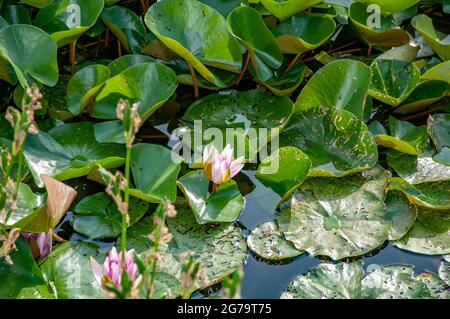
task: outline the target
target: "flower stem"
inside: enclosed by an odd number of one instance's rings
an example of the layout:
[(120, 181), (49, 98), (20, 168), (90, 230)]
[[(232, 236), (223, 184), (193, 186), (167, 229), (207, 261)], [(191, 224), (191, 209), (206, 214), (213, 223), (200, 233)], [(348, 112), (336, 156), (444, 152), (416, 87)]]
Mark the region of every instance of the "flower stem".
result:
[[(23, 146), (22, 144), (18, 152), (18, 165), (16, 175), (16, 181), (15, 188), (14, 201), (16, 201), (17, 200), (20, 184), (22, 177), (22, 170), (24, 157), (23, 154)], [(12, 212), (11, 210), (8, 210), (4, 222), (6, 224)], [(11, 169), (14, 161), (13, 160), (9, 168), (10, 169)]]
[[(150, 299), (153, 293), (154, 277), (155, 279), (156, 272), (157, 260), (156, 256), (153, 256), (152, 262), (150, 268), (150, 276), (147, 288), (147, 295), (148, 299)], [(161, 224), (157, 226), (154, 236), (155, 241), (153, 246), (152, 249), (152, 253), (155, 254), (157, 253), (159, 248), (160, 242), (160, 235), (161, 229), (165, 224), (166, 217), (166, 213), (163, 209), (161, 220), (162, 218)]]
[(214, 183), (212, 185), (212, 192), (215, 192), (217, 189), (219, 185)]
[(122, 258), (125, 259), (126, 246), (127, 232), (127, 216), (129, 208), (128, 209), (129, 203), (129, 195), (130, 173), (131, 151), (131, 147), (127, 147), (126, 152), (125, 173), (125, 178), (127, 182), (124, 193), (124, 199), (126, 204), (127, 210), (126, 214), (122, 214), (122, 223), (121, 244)]

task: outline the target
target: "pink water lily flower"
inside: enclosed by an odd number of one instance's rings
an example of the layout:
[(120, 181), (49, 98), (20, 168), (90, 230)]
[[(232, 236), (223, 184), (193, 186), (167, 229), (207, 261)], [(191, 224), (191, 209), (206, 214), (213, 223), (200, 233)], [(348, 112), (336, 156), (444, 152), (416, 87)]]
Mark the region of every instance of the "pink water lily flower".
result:
[(46, 233), (42, 232), (43, 233), (36, 233), (22, 232), (22, 236), (26, 239), (35, 258), (44, 257), (50, 253), (52, 249), (52, 229)]
[(213, 146), (209, 146), (205, 147), (203, 154), (203, 169), (205, 174), (207, 178), (215, 184), (221, 184), (225, 183), (229, 181), (241, 171), (244, 166), (244, 157), (239, 157), (238, 159), (234, 159), (233, 154), (233, 148), (228, 144), (221, 153)]
[(127, 272), (128, 276), (134, 287), (138, 286), (142, 280), (142, 275), (138, 275), (138, 269), (137, 265), (134, 260), (134, 252), (135, 251), (131, 250), (125, 253), (125, 270), (122, 263), (122, 252), (118, 253), (115, 247), (112, 248), (105, 260), (103, 265), (100, 265), (94, 258), (90, 257), (90, 263), (96, 280), (101, 286), (103, 282), (108, 281), (112, 282), (117, 289), (120, 289), (121, 283), (122, 274), (124, 270)]

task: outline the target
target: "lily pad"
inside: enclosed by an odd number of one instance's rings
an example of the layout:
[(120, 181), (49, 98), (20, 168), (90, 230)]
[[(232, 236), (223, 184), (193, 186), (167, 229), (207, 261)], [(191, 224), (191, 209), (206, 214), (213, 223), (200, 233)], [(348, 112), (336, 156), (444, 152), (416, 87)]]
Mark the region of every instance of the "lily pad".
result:
[(450, 285), (450, 261), (443, 261), (440, 265), (438, 271), (439, 273), (439, 277), (443, 280), (449, 285)]
[(415, 155), (421, 155), (427, 146), (428, 136), (427, 127), (423, 125), (418, 127), (408, 122), (398, 120), (390, 115), (389, 120), (389, 125), (391, 133), (391, 136), (386, 134), (377, 134), (375, 137), (377, 144), (387, 148), (391, 148), (406, 154)]
[(450, 181), (450, 166), (444, 165), (434, 161), (430, 153), (426, 152), (420, 156), (415, 156), (401, 153), (390, 149), (387, 153), (387, 164), (396, 171), (399, 176), (412, 185), (428, 182)]
[[(92, 239), (101, 238), (111, 238), (116, 237), (121, 234), (122, 220), (122, 216), (115, 203), (107, 193), (98, 193), (93, 195), (85, 197), (78, 203), (74, 209), (75, 214), (72, 218), (72, 223), (74, 230)], [(145, 214), (148, 209), (148, 203), (139, 200), (135, 198), (130, 199), (129, 207), (130, 225), (134, 224), (136, 222)]]
[(351, 112), (361, 119), (363, 118), (364, 112), (371, 76), (370, 68), (361, 62), (346, 59), (342, 59), (327, 64), (314, 74), (302, 90), (294, 106), (294, 113), (320, 106), (337, 108)]
[[(304, 62), (299, 62), (292, 67), (288, 70), (282, 67), (279, 69), (273, 72), (274, 76), (270, 79), (265, 82), (257, 80), (258, 82), (267, 87), (274, 95), (281, 96), (289, 96), (300, 86), (304, 79), (310, 71)], [(254, 76), (253, 69), (250, 69), (250, 73)]]
[(131, 157), (131, 170), (136, 188), (130, 189), (130, 195), (144, 200), (150, 202), (157, 203), (162, 202), (167, 199), (172, 201), (176, 200), (177, 180), (180, 169), (180, 164), (181, 160), (179, 156), (163, 146), (151, 144), (136, 144), (132, 146)]
[(33, 193), (29, 186), (26, 184), (20, 183), (17, 198), (17, 209), (12, 212), (5, 226), (12, 226), (19, 221), (23, 219), (31, 214), (38, 208), (42, 206), (45, 200), (44, 197)]
[(256, 176), (262, 184), (274, 190), (283, 200), (293, 192), (306, 178), (310, 170), (312, 164), (311, 161), (307, 155), (297, 148), (288, 146), (280, 148), (273, 154), (261, 161), (261, 163), (257, 171)]
[(371, 83), (369, 89), (369, 94), (376, 99), (392, 106), (397, 106), (403, 102), (413, 91), (418, 84), (420, 79), (420, 70), (413, 64), (404, 61), (392, 60), (380, 60), (376, 59), (371, 65), (372, 77)]
[(406, 114), (418, 112), (426, 107), (435, 103), (449, 94), (450, 90), (450, 84), (446, 82), (437, 80), (431, 80), (420, 83), (412, 92), (403, 102), (402, 105), (395, 110), (396, 113)]
[(402, 238), (392, 243), (402, 249), (428, 255), (438, 255), (450, 253), (450, 210), (438, 210), (422, 208), (419, 208), (417, 219), (412, 229)]
[(218, 282), (240, 268), (243, 264), (247, 255), (247, 247), (239, 228), (232, 224), (220, 224), (215, 226), (207, 225), (199, 225), (190, 210), (177, 207), (177, 217), (168, 220), (168, 227), (172, 234), (177, 245), (180, 249), (193, 252), (194, 260), (201, 263), (205, 271), (207, 279), (213, 284)]
[(417, 279), (425, 284), (429, 290), (432, 296), (432, 298), (439, 299), (450, 299), (450, 286), (442, 279), (438, 276), (430, 272), (423, 272), (417, 276)]
[(391, 225), (384, 203), (386, 191), (389, 180), (390, 174), (381, 168), (377, 168), (343, 178), (329, 178), (321, 177), (309, 179), (301, 185), (281, 207), (277, 219), (280, 230), (287, 240), (291, 241), (297, 249), (306, 251), (313, 256), (322, 255), (328, 256), (336, 260), (348, 257), (363, 255), (377, 248), (387, 240)]
[(273, 77), (273, 70), (279, 69), (283, 62), (283, 56), (279, 49), (275, 38), (264, 22), (258, 11), (250, 7), (238, 7), (231, 12), (227, 19), (228, 29), (236, 38), (240, 40), (247, 49), (251, 59), (253, 68), (259, 80), (266, 81)]
[(259, 2), (271, 13), (280, 20), (284, 20), (296, 14), (314, 6), (315, 5), (320, 3), (324, 0), (280, 0), (282, 1), (274, 0), (260, 0)]
[(105, 119), (116, 119), (116, 107), (119, 99), (128, 99), (130, 103), (141, 102), (139, 112), (143, 121), (147, 119), (172, 96), (177, 86), (175, 73), (169, 68), (159, 63), (143, 63), (128, 68), (118, 75), (112, 77), (106, 81), (104, 87), (95, 99), (95, 103), (92, 115), (94, 117)]
[(25, 87), (37, 81), (48, 86), (54, 86), (58, 81), (57, 50), (56, 44), (47, 33), (36, 27), (29, 25), (23, 25), (20, 24), (8, 26), (0, 30), (0, 48), (1, 56), (11, 64), (22, 87)]
[(378, 158), (378, 152), (375, 141), (372, 135), (368, 130), (365, 124), (359, 120), (350, 112), (337, 110), (328, 108), (315, 107), (293, 116), (286, 127), (280, 135), (280, 144), (283, 146), (295, 146), (299, 148), (308, 155), (312, 162), (312, 168), (311, 175), (339, 176), (348, 174), (352, 172), (364, 170), (375, 166)]
[(407, 200), (406, 196), (400, 192), (396, 191), (388, 192), (386, 199), (387, 213), (388, 217), (392, 222), (392, 227), (389, 234), (389, 240), (397, 240), (403, 237), (411, 228), (414, 224), (416, 220), (417, 214), (417, 208)]
[(450, 209), (450, 199), (449, 195), (450, 183), (449, 181), (415, 184), (417, 185), (412, 185), (400, 178), (392, 178), (388, 189), (402, 191), (408, 198), (409, 201), (419, 206), (434, 209)]
[(440, 63), (427, 70), (422, 76), (423, 81), (424, 80), (437, 80), (446, 82), (450, 85), (450, 79), (448, 75), (450, 72), (450, 61), (445, 61), (447, 62)]
[(78, 71), (74, 76), (72, 76), (67, 86), (67, 93), (66, 97), (68, 108), (74, 115), (80, 114), (95, 98), (104, 86), (105, 82), (110, 76), (111, 73), (108, 67), (100, 64), (96, 64), (87, 66)]
[(325, 16), (317, 16), (297, 15), (299, 16), (294, 16), (275, 27), (272, 31), (276, 38), (279, 46), (282, 53), (291, 54), (301, 54), (314, 49), (326, 43), (333, 34), (336, 27), (336, 23), (331, 17)]
[(277, 224), (274, 222), (263, 222), (255, 227), (251, 232), (247, 239), (247, 244), (250, 250), (260, 257), (269, 260), (279, 260), (293, 258), (302, 254), (303, 252), (296, 249), (290, 242), (285, 239), (283, 235), (279, 230)]
[(199, 170), (188, 173), (179, 179), (178, 184), (185, 195), (191, 208), (194, 213), (197, 223), (202, 224), (210, 223), (231, 222), (235, 221), (243, 210), (245, 201), (238, 188), (236, 183), (232, 180), (219, 186), (214, 192), (209, 193), (209, 181), (204, 174), (202, 170)]
[(436, 146), (437, 154), (433, 156), (434, 160), (445, 165), (450, 165), (450, 114), (436, 114), (430, 116), (427, 123), (429, 133), (434, 145)]
[(221, 84), (216, 81), (215, 76), (208, 70), (207, 66), (209, 66), (236, 73), (239, 73), (241, 69), (242, 59), (241, 51), (237, 40), (228, 32), (225, 18), (218, 12), (207, 5), (197, 1), (183, 0), (162, 0), (152, 5), (147, 13), (145, 17), (145, 23), (154, 34), (169, 48), (193, 66), (205, 79), (214, 84)]
[(95, 24), (103, 9), (104, 5), (104, 0), (54, 0), (39, 10), (34, 22), (35, 25), (50, 34), (52, 38), (57, 44), (58, 47), (60, 47), (77, 41), (78, 38)]
[(351, 21), (351, 25), (356, 29), (358, 34), (362, 40), (371, 46), (384, 47), (395, 47), (408, 44), (410, 40), (408, 33), (397, 25), (392, 17), (393, 16), (380, 16), (379, 26), (367, 26), (368, 22), (372, 21), (371, 16), (373, 13), (367, 10), (367, 5), (360, 3), (353, 3), (349, 10), (349, 20)]
[(60, 299), (81, 299), (104, 298), (104, 293), (101, 287), (96, 282), (88, 260), (90, 256), (99, 260), (98, 253), (98, 247), (96, 244), (84, 242), (67, 242), (60, 245), (49, 254), (40, 266), (46, 280), (52, 288), (55, 298)]
[(364, 272), (361, 261), (351, 263), (327, 264), (320, 264), (312, 269), (305, 275), (297, 277), (290, 283), (285, 292), (281, 295), (281, 299), (357, 299), (361, 297), (361, 282), (364, 276)]
[(121, 73), (131, 66), (138, 65), (138, 64), (145, 63), (156, 62), (156, 60), (150, 56), (138, 54), (131, 54), (127, 55), (124, 55), (113, 61), (107, 66), (111, 73), (111, 76), (115, 76)]
[(384, 0), (358, 0), (356, 1), (368, 4), (375, 4), (379, 6), (381, 10), (381, 12), (387, 15), (391, 15), (395, 13), (398, 13), (407, 9), (419, 2), (419, 0), (398, 0), (394, 1)]
[(449, 36), (435, 29), (432, 19), (424, 14), (421, 14), (414, 17), (411, 22), (412, 26), (421, 34), (433, 49), (440, 58), (444, 61), (450, 60), (450, 45)]
[(101, 165), (106, 168), (112, 168), (121, 166), (124, 162), (125, 149), (122, 145), (106, 143), (98, 143), (95, 141), (93, 124), (86, 122), (80, 122), (78, 123), (66, 124), (58, 126), (52, 129), (47, 133), (41, 131), (37, 134), (32, 134), (28, 135), (26, 140), (24, 154), (35, 182), (40, 187), (44, 186), (39, 175), (45, 174), (60, 180), (65, 180), (86, 175), (96, 165)]

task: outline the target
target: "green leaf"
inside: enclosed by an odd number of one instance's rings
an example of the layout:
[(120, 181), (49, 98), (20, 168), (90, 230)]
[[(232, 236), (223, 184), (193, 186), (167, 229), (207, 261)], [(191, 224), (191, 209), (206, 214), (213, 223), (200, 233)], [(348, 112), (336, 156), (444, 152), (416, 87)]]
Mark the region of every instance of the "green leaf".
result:
[(434, 209), (450, 209), (450, 199), (448, 195), (448, 190), (450, 186), (450, 182), (446, 181), (441, 182), (425, 183), (417, 184), (413, 186), (407, 182), (400, 178), (392, 178), (389, 187), (390, 190), (398, 190), (403, 192), (407, 196), (409, 201), (419, 206)]
[(92, 168), (97, 165), (101, 165), (106, 168), (113, 168), (121, 166), (124, 162), (125, 150), (123, 146), (109, 143), (99, 143), (95, 141), (93, 124), (86, 122), (80, 122), (78, 123), (66, 124), (58, 126), (52, 129), (47, 133), (41, 131), (37, 134), (29, 134), (26, 140), (24, 152), (25, 158), (32, 174), (35, 182), (39, 187), (44, 186), (39, 175), (46, 174), (59, 180), (64, 180), (87, 175)]
[(20, 183), (17, 198), (17, 209), (12, 212), (5, 226), (11, 226), (33, 213), (37, 208), (42, 206), (44, 201), (44, 197), (39, 195), (34, 194), (30, 188), (27, 184)]
[(247, 239), (247, 244), (250, 250), (260, 257), (269, 260), (280, 260), (293, 258), (302, 254), (303, 252), (298, 250), (288, 241), (287, 241), (279, 230), (277, 224), (274, 222), (263, 222), (255, 227), (251, 232)]
[(314, 6), (315, 5), (322, 2), (324, 0), (284, 0), (280, 1), (276, 0), (260, 0), (261, 4), (271, 13), (280, 20), (284, 20), (296, 14)]
[(41, 8), (48, 4), (52, 0), (23, 0), (20, 2), (22, 2), (29, 5), (37, 8)]
[(297, 15), (299, 16), (294, 16), (275, 27), (272, 31), (276, 38), (279, 46), (282, 53), (291, 54), (301, 54), (319, 47), (328, 41), (335, 31), (336, 25), (335, 21), (330, 16), (315, 16)]
[(233, 9), (240, 6), (241, 4), (241, 0), (198, 0), (208, 5), (213, 8), (219, 12), (226, 18)]
[(80, 114), (94, 99), (103, 88), (106, 80), (109, 78), (111, 73), (108, 67), (100, 64), (95, 64), (83, 68), (77, 72), (74, 76), (72, 76), (67, 86), (67, 93), (66, 97), (68, 108), (74, 115)]
[(421, 14), (414, 17), (411, 22), (412, 26), (418, 31), (443, 61), (446, 61), (450, 59), (450, 47), (449, 36), (435, 29), (432, 19), (424, 14)]
[(421, 82), (403, 102), (401, 106), (394, 111), (397, 113), (406, 114), (418, 112), (426, 107), (435, 103), (446, 96), (450, 94), (450, 84), (443, 81), (433, 80)]
[(280, 230), (288, 240), (292, 242), (297, 249), (306, 251), (313, 256), (324, 255), (336, 260), (348, 257), (364, 255), (380, 246), (388, 237), (391, 225), (384, 203), (386, 191), (389, 180), (390, 174), (381, 168), (377, 168), (343, 178), (328, 178), (322, 177), (308, 179), (281, 205), (277, 220)]
[[(85, 197), (78, 203), (74, 209), (75, 214), (72, 218), (72, 223), (74, 230), (92, 239), (101, 238), (111, 238), (116, 237), (121, 234), (122, 220), (122, 216), (115, 203), (108, 194), (102, 192), (89, 196)], [(148, 209), (148, 203), (141, 201), (131, 197), (129, 205), (130, 226), (136, 222), (145, 214)]]
[(236, 183), (232, 180), (219, 186), (214, 192), (209, 193), (209, 181), (204, 174), (202, 170), (198, 170), (189, 173), (180, 178), (178, 182), (179, 187), (183, 192), (195, 216), (197, 223), (202, 224), (210, 223), (231, 222), (235, 221), (243, 210), (245, 201), (238, 188)]
[(250, 7), (238, 7), (231, 12), (227, 19), (228, 30), (246, 47), (251, 58), (253, 68), (255, 71), (258, 79), (262, 81), (266, 81), (273, 77), (273, 70), (279, 69), (283, 62), (283, 56), (279, 49), (275, 38), (264, 22), (258, 11)]
[(131, 66), (137, 65), (142, 63), (146, 63), (155, 62), (156, 60), (150, 56), (138, 54), (128, 54), (130, 55), (126, 55), (122, 56), (108, 64), (108, 67), (111, 73), (111, 76), (115, 76), (121, 73)]
[(393, 242), (393, 244), (400, 248), (417, 253), (429, 255), (435, 255), (450, 254), (450, 210), (439, 210), (423, 208), (419, 208), (416, 222), (410, 231), (405, 236), (398, 240)]
[(145, 23), (149, 28), (158, 38), (162, 42), (169, 48), (189, 63), (208, 81), (216, 85), (220, 85), (216, 78), (207, 67), (208, 66), (236, 73), (239, 73), (241, 69), (242, 59), (241, 51), (237, 40), (229, 34), (225, 19), (220, 13), (208, 6), (198, 1), (180, 0), (163, 0), (155, 3), (151, 6), (145, 17)]
[(370, 68), (361, 62), (346, 59), (342, 59), (330, 63), (318, 70), (308, 82), (301, 92), (294, 106), (294, 113), (320, 106), (337, 108), (351, 112), (361, 119), (363, 118), (370, 80), (371, 78)]
[(392, 221), (392, 227), (389, 234), (389, 240), (397, 240), (403, 237), (412, 227), (416, 220), (417, 214), (417, 210), (415, 206), (408, 201), (406, 197), (403, 193), (396, 191), (388, 192), (386, 199), (387, 215), (388, 219)]
[(131, 170), (136, 188), (129, 190), (131, 195), (149, 202), (157, 203), (162, 202), (167, 199), (173, 201), (176, 199), (176, 194), (177, 188), (176, 184), (180, 168), (181, 159), (178, 155), (163, 146), (151, 144), (136, 144), (132, 146), (131, 157)]
[(116, 119), (116, 107), (119, 99), (128, 99), (130, 103), (141, 102), (139, 112), (143, 122), (147, 119), (172, 96), (177, 86), (175, 73), (169, 68), (159, 63), (143, 63), (129, 67), (119, 74), (107, 80), (102, 90), (96, 97), (92, 116), (103, 119)]
[(437, 80), (446, 82), (450, 85), (450, 79), (448, 75), (450, 72), (450, 61), (445, 61), (447, 62), (440, 63), (432, 67), (425, 72), (422, 76), (422, 80)]
[(378, 151), (373, 136), (368, 130), (365, 124), (359, 120), (350, 112), (337, 110), (328, 108), (315, 107), (295, 115), (280, 135), (280, 145), (285, 146), (294, 146), (299, 148), (308, 155), (312, 162), (312, 168), (311, 175), (339, 176), (348, 174), (352, 172), (364, 170), (375, 166), (378, 158)]
[(381, 60), (377, 59), (371, 64), (372, 77), (368, 93), (376, 99), (392, 106), (397, 106), (403, 102), (413, 91), (418, 84), (420, 79), (420, 70), (413, 64), (404, 61), (392, 60)]
[(364, 275), (363, 267), (361, 262), (355, 262), (351, 263), (327, 264), (320, 264), (312, 269), (305, 275), (296, 277), (289, 285), (286, 290), (281, 296), (282, 299), (357, 299), (361, 298), (361, 281)]
[(96, 282), (91, 268), (89, 262), (89, 257), (91, 256), (100, 262), (98, 255), (98, 247), (96, 244), (84, 242), (67, 242), (58, 246), (51, 252), (41, 264), (41, 269), (46, 279), (49, 283), (53, 290), (56, 299), (84, 299), (103, 298), (104, 294), (103, 289)]
[(384, 134), (375, 135), (375, 137), (377, 144), (387, 148), (391, 148), (403, 153), (414, 155), (419, 155), (423, 153), (427, 145), (428, 137), (427, 127), (424, 125), (417, 127), (409, 122), (398, 120), (390, 115), (389, 120), (390, 131), (392, 136)]
[(101, 19), (105, 24), (119, 40), (125, 49), (126, 51), (134, 53), (141, 53), (142, 48), (149, 42), (144, 24), (139, 16), (131, 10), (122, 6), (112, 6), (104, 9), (101, 15)]
[(436, 161), (445, 165), (450, 165), (450, 114), (434, 114), (429, 117), (427, 124), (430, 136), (437, 150), (437, 154), (432, 158)]
[(430, 153), (426, 152), (420, 156), (415, 156), (401, 153), (390, 149), (387, 153), (387, 162), (390, 167), (394, 169), (399, 176), (407, 182), (413, 185), (428, 182), (450, 181), (450, 166), (443, 165), (434, 161)]
[(436, 275), (430, 272), (423, 272), (417, 276), (417, 279), (425, 284), (430, 292), (432, 296), (432, 298), (437, 299), (450, 299), (450, 286), (443, 280)]
[(308, 175), (312, 164), (311, 161), (307, 155), (297, 148), (288, 146), (289, 147), (282, 147), (268, 157), (262, 160), (256, 173), (256, 178), (264, 185), (275, 191), (282, 199), (282, 200), (289, 196), (297, 187), (301, 185)]
[(19, 237), (16, 242), (17, 250), (14, 250), (9, 254), (13, 264), (11, 265), (7, 263), (4, 257), (0, 258), (0, 286), (2, 287), (0, 290), (0, 299), (14, 299), (26, 289), (34, 287), (38, 287), (44, 291), (46, 287), (46, 282), (38, 266), (35, 261), (26, 241), (21, 237)]
[[(448, 261), (443, 261), (440, 265), (438, 270), (439, 274), (439, 277), (443, 280), (449, 285), (450, 285), (450, 262)], [(448, 255), (447, 258), (448, 260)], [(445, 260), (445, 257), (444, 258)]]
[(38, 13), (34, 21), (35, 25), (50, 34), (59, 47), (76, 42), (78, 38), (95, 24), (103, 9), (104, 5), (104, 0), (54, 0), (42, 8)]
[(387, 0), (358, 0), (356, 1), (368, 4), (375, 4), (379, 6), (381, 10), (381, 12), (387, 15), (389, 15), (403, 11), (409, 8), (415, 4), (419, 2), (419, 0), (397, 0), (393, 1)]
[[(274, 95), (281, 96), (289, 96), (300, 86), (304, 79), (307, 73), (311, 72), (303, 61), (297, 63), (286, 72), (286, 69), (282, 67), (279, 69), (273, 72), (274, 76), (270, 79), (265, 82), (257, 80), (262, 84), (267, 87)], [(254, 77), (254, 71), (251, 67), (250, 72)]]
[(30, 85), (36, 81), (49, 86), (54, 86), (58, 81), (57, 51), (57, 47), (55, 43), (47, 33), (36, 27), (29, 25), (11, 25), (0, 30), (0, 50), (2, 58), (9, 62), (12, 66), (22, 87)]

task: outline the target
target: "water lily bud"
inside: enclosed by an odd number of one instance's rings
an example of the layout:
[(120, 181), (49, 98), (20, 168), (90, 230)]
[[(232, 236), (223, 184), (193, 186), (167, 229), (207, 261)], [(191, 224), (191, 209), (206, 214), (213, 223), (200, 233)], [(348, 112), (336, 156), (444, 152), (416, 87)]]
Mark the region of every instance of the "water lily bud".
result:
[(52, 229), (46, 233), (42, 232), (43, 233), (34, 233), (22, 232), (22, 236), (26, 239), (35, 258), (44, 257), (50, 253), (52, 249)]
[(206, 177), (215, 184), (221, 184), (225, 183), (229, 181), (241, 171), (244, 166), (244, 157), (241, 157), (235, 160), (234, 161), (233, 154), (233, 150), (229, 144), (228, 144), (220, 154), (214, 146), (208, 146), (204, 149), (203, 160), (203, 169)]

